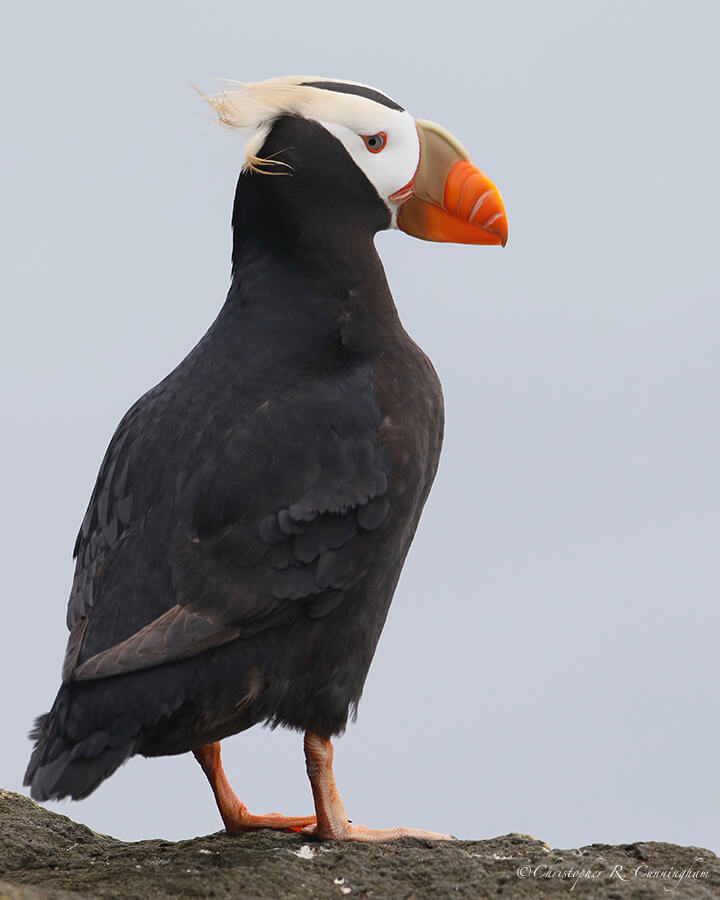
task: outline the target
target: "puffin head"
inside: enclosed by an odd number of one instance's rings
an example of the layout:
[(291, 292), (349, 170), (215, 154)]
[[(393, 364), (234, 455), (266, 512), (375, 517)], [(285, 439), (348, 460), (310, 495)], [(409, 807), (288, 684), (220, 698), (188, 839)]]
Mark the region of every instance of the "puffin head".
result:
[(415, 118), (387, 95), (360, 83), (309, 76), (288, 76), (240, 86), (206, 98), (224, 125), (244, 132), (246, 146), (240, 181), (257, 186), (262, 179), (264, 195), (271, 198), (276, 217), (267, 227), (286, 227), (291, 220), (296, 228), (312, 227), (303, 217), (323, 222), (328, 229), (357, 225), (372, 232), (396, 227), (413, 236), (432, 241), (505, 245), (507, 238), (507, 222), (501, 197), (492, 182), (471, 163), (465, 147), (441, 125)]

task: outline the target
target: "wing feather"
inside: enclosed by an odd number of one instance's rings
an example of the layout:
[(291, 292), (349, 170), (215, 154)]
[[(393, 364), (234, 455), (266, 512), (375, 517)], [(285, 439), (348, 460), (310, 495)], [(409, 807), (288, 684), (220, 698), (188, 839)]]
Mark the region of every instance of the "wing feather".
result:
[[(315, 376), (253, 407), (252, 414), (234, 419), (209, 409), (198, 439), (198, 424), (183, 451), (168, 455), (168, 439), (148, 428), (149, 414), (155, 423), (159, 399), (147, 394), (122, 422), (105, 458), (76, 546), (76, 572), (67, 620), (73, 629), (66, 662), (67, 676), (77, 681), (116, 675), (186, 658), (233, 640), (248, 639), (264, 629), (331, 614), (365, 574), (375, 555), (371, 533), (382, 525), (389, 511), (387, 465), (379, 439), (381, 416), (373, 395), (371, 367), (366, 364), (347, 371), (341, 379)], [(123, 634), (131, 603), (138, 626)], [(153, 614), (141, 621), (145, 608)]]

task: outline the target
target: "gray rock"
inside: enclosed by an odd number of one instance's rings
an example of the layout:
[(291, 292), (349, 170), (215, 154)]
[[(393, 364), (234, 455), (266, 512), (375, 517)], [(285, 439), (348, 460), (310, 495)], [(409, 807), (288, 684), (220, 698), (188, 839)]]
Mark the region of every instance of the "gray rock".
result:
[(230, 838), (221, 833), (175, 843), (159, 839), (128, 844), (97, 833), (65, 817), (49, 812), (22, 795), (0, 791), (0, 900), (119, 897), (144, 899), (173, 897), (242, 898), (246, 900), (280, 900), (369, 897), (384, 900), (505, 897), (617, 898), (720, 898), (720, 860), (709, 850), (653, 842), (616, 846), (597, 844), (573, 850), (555, 850), (528, 836), (512, 834), (486, 841), (431, 842), (408, 840), (376, 845), (319, 843), (301, 836), (267, 831)]

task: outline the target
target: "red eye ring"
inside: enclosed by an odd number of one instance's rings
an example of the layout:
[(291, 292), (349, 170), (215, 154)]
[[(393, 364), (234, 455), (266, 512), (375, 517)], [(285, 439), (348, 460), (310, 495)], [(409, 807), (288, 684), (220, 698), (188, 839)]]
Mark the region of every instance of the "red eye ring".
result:
[(382, 151), (386, 145), (387, 141), (387, 134), (384, 132), (380, 132), (373, 135), (362, 136), (364, 142), (369, 152), (374, 153), (378, 153)]

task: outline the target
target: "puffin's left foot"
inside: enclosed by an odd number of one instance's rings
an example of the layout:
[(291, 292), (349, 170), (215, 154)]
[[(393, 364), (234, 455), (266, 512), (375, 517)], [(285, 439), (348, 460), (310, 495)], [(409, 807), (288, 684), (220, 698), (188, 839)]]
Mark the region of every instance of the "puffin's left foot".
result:
[(381, 842), (395, 840), (403, 838), (420, 838), (428, 840), (436, 840), (449, 841), (455, 839), (450, 835), (403, 827), (399, 827), (384, 829), (373, 829), (358, 825), (351, 825), (345, 817), (344, 823), (340, 817), (332, 822), (327, 830), (318, 828), (316, 824), (302, 829), (301, 833), (314, 836), (321, 840), (358, 841), (363, 842)]
[(454, 840), (450, 835), (409, 828), (399, 827), (387, 829), (372, 829), (349, 823), (337, 789), (332, 768), (333, 750), (331, 742), (311, 732), (306, 732), (304, 742), (307, 772), (310, 780), (316, 809), (316, 823), (303, 829), (302, 833), (315, 836), (322, 840), (380, 842), (409, 837), (430, 840)]
[(247, 808), (236, 796), (229, 783), (222, 767), (220, 755), (220, 742), (199, 746), (192, 752), (204, 771), (211, 786), (228, 835), (236, 835), (255, 830), (266, 828), (291, 832), (301, 832), (307, 827), (315, 826), (316, 816), (288, 817), (275, 812), (264, 815), (254, 815), (248, 812)]

